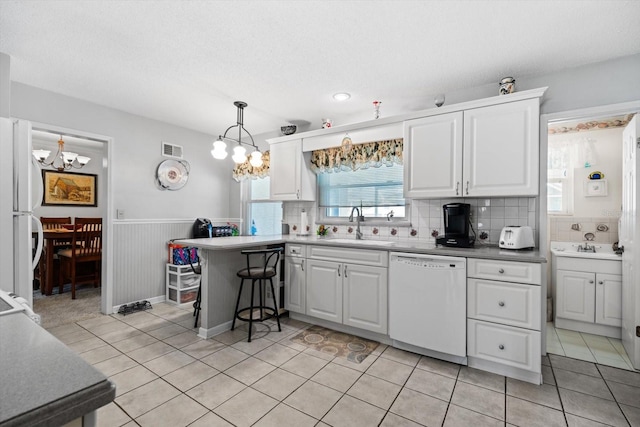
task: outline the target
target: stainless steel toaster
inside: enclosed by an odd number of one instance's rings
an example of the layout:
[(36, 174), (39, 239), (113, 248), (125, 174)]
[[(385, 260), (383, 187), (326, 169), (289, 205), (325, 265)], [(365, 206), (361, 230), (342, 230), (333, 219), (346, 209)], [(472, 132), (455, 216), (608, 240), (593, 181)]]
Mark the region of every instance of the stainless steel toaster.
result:
[(535, 246), (532, 228), (528, 226), (507, 226), (502, 229), (499, 241), (499, 247), (506, 249), (517, 249), (532, 248)]

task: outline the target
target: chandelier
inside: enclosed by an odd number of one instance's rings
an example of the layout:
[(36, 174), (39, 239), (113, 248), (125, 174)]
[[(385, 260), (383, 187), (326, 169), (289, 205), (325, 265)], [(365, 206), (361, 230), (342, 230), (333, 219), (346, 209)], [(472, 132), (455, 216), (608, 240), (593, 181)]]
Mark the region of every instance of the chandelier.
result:
[(46, 167), (50, 166), (60, 171), (73, 168), (79, 169), (86, 165), (90, 161), (89, 157), (79, 155), (76, 153), (64, 151), (64, 142), (61, 134), (58, 143), (58, 149), (55, 155), (48, 162), (47, 160), (50, 156), (51, 151), (49, 150), (37, 149), (32, 151), (34, 156), (42, 166)]
[[(237, 123), (227, 128), (224, 134), (220, 136), (213, 144), (213, 148), (210, 152), (215, 159), (225, 159), (228, 154), (226, 150), (227, 145), (224, 141), (232, 142), (237, 144), (234, 148), (232, 158), (234, 162), (238, 164), (243, 163), (247, 160), (246, 149), (242, 144), (255, 148), (250, 157), (250, 164), (255, 167), (260, 167), (263, 163), (262, 154), (256, 145), (250, 133), (243, 127), (243, 109), (247, 107), (247, 103), (241, 101), (237, 101), (233, 103), (237, 108)], [(227, 137), (228, 132), (234, 128), (238, 128), (238, 139)], [(252, 143), (242, 142), (242, 134), (243, 130), (249, 137)]]

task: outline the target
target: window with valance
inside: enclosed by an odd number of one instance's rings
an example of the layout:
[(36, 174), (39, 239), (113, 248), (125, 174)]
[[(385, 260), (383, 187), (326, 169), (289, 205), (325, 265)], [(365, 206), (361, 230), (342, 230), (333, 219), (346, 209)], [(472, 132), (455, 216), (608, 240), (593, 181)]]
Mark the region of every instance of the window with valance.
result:
[(393, 139), (312, 151), (311, 167), (318, 175), (318, 202), (321, 218), (325, 219), (347, 217), (354, 206), (363, 207), (363, 215), (370, 218), (384, 218), (392, 210), (396, 219), (405, 217), (405, 200), (403, 196), (403, 170), (402, 157), (403, 139)]
[(239, 182), (248, 179), (254, 179), (263, 178), (269, 176), (270, 154), (269, 150), (268, 151), (263, 152), (263, 164), (259, 167), (255, 167), (251, 165), (248, 158), (244, 163), (238, 164), (234, 167), (232, 174), (233, 179)]

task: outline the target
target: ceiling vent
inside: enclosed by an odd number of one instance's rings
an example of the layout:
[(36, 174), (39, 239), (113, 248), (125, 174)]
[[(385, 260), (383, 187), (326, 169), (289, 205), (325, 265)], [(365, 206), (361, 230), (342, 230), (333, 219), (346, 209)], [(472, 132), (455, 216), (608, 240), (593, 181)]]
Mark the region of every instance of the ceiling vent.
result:
[(165, 142), (162, 142), (162, 155), (167, 157), (182, 158), (183, 156), (183, 147), (179, 145), (170, 144)]

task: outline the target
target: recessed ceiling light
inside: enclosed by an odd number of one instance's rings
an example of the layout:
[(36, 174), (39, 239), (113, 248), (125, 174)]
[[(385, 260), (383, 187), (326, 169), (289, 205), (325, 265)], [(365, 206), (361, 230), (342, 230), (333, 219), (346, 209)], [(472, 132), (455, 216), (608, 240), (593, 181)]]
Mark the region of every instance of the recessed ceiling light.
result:
[(348, 93), (344, 92), (342, 93), (337, 93), (333, 95), (333, 98), (338, 101), (344, 101), (350, 99), (351, 95)]

